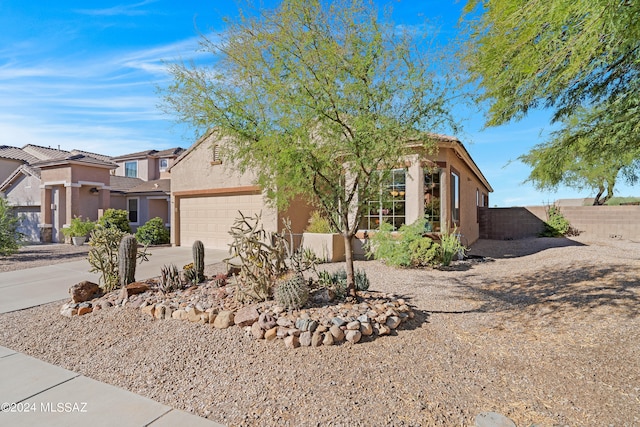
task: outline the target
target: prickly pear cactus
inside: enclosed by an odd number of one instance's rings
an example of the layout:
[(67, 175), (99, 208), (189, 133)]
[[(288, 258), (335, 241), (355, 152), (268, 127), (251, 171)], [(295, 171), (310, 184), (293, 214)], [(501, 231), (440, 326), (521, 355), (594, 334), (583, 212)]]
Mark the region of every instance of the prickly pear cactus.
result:
[(309, 289), (307, 281), (301, 275), (295, 275), (287, 280), (280, 282), (275, 291), (275, 295), (274, 295), (276, 302), (284, 308), (289, 310), (298, 309), (304, 306), (309, 297)]
[(204, 271), (204, 246), (202, 242), (197, 239), (193, 244), (192, 248), (193, 254), (193, 267), (197, 275), (197, 282), (199, 283), (205, 280)]
[(118, 254), (118, 270), (120, 281), (120, 286), (124, 287), (135, 281), (135, 274), (137, 255), (137, 239), (132, 235), (128, 235), (123, 237), (120, 243)]

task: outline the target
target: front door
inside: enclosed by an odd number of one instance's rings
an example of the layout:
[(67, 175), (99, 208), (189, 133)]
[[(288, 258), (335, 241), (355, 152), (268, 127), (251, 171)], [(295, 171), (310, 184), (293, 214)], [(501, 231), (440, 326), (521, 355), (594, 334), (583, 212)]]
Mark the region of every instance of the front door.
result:
[(52, 225), (52, 242), (57, 243), (59, 242), (59, 198), (59, 189), (55, 187), (51, 189), (51, 207), (52, 213), (51, 211)]

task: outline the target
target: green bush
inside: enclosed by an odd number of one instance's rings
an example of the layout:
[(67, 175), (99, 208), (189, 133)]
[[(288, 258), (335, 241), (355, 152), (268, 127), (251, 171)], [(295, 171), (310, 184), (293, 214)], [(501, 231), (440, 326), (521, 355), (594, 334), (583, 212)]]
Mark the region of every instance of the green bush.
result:
[(20, 243), (24, 235), (17, 230), (19, 225), (20, 219), (16, 217), (12, 209), (8, 204), (7, 200), (0, 197), (0, 256), (5, 256), (13, 254), (17, 252), (20, 246)]
[(570, 223), (563, 215), (557, 207), (553, 206), (549, 206), (547, 210), (547, 214), (548, 220), (544, 223), (545, 229), (541, 234), (541, 237), (559, 237), (567, 235), (571, 229)]
[(155, 217), (146, 222), (143, 226), (139, 227), (136, 232), (136, 239), (144, 245), (156, 245), (165, 244), (170, 242), (170, 233), (168, 228), (164, 225), (164, 221), (160, 217)]
[(413, 266), (432, 266), (439, 263), (440, 245), (429, 238), (424, 238), (418, 239), (411, 242), (408, 247), (411, 254), (411, 262)]
[(131, 229), (129, 223), (128, 214), (127, 210), (107, 209), (102, 217), (98, 220), (98, 224), (105, 228), (116, 228), (126, 233), (130, 233)]
[(306, 232), (313, 233), (331, 233), (331, 227), (329, 222), (326, 218), (322, 216), (320, 212), (314, 211), (309, 219), (309, 223), (306, 229)]
[(433, 264), (438, 252), (438, 244), (433, 242), (429, 237), (423, 237), (425, 224), (425, 220), (421, 219), (410, 225), (405, 225), (401, 226), (397, 233), (393, 233), (393, 226), (387, 223), (382, 223), (379, 230), (372, 234), (371, 238), (368, 240), (366, 248), (368, 257), (373, 257), (382, 261), (389, 265), (402, 267), (428, 265)]
[[(318, 272), (318, 283), (319, 287), (333, 289), (339, 299), (346, 296), (347, 286), (347, 271), (343, 268), (333, 273), (331, 273), (323, 270)], [(369, 289), (370, 283), (369, 279), (364, 270), (356, 269), (354, 272), (354, 278), (356, 291), (365, 291)]]
[(71, 225), (67, 228), (63, 228), (62, 231), (63, 234), (68, 237), (81, 237), (86, 236), (93, 231), (95, 227), (95, 223), (87, 218), (84, 222), (80, 217), (74, 217), (71, 221)]

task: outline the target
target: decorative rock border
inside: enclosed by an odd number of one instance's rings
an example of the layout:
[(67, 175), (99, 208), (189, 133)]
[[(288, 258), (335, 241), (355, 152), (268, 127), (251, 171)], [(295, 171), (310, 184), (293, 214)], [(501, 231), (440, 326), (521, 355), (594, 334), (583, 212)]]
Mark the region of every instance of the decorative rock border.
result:
[(250, 336), (268, 342), (282, 340), (287, 348), (328, 346), (348, 342), (354, 344), (364, 340), (370, 341), (381, 336), (389, 335), (407, 321), (414, 318), (415, 314), (407, 302), (393, 294), (368, 291), (358, 291), (359, 303), (338, 302), (334, 304), (326, 302), (326, 290), (318, 290), (312, 293), (310, 307), (288, 312), (274, 301), (269, 301), (243, 306), (236, 302), (234, 295), (234, 287), (218, 287), (219, 280), (212, 281), (167, 294), (155, 289), (153, 282), (136, 282), (122, 289), (88, 301), (70, 302), (62, 306), (61, 314), (68, 317), (79, 316), (116, 306), (137, 308), (147, 315), (159, 320), (173, 319), (211, 325), (222, 330), (236, 324)]

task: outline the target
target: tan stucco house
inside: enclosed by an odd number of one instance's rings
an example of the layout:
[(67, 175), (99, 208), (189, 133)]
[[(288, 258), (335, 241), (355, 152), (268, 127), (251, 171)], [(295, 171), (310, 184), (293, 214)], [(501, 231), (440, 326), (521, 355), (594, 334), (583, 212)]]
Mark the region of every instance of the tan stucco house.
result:
[[(132, 231), (153, 217), (161, 217), (168, 226), (170, 222), (170, 181), (168, 177), (168, 169), (183, 150), (179, 148), (160, 151), (152, 150), (113, 158), (109, 156), (77, 150), (68, 151), (29, 144), (21, 148), (0, 146), (0, 171), (5, 175), (0, 183), (0, 196), (5, 197), (14, 208), (21, 219), (20, 230), (30, 242), (64, 242), (62, 230), (76, 216), (95, 220), (108, 208), (124, 209), (128, 211)], [(3, 172), (12, 168), (10, 173)]]
[[(171, 221), (172, 243), (179, 246), (192, 244), (194, 240), (201, 240), (207, 247), (227, 249), (231, 239), (229, 231), (240, 210), (245, 215), (261, 213), (266, 231), (281, 231), (282, 218), (289, 217), (292, 221), (293, 233), (303, 233), (312, 209), (304, 202), (292, 203), (286, 211), (280, 211), (266, 203), (261, 188), (255, 185), (255, 177), (250, 173), (240, 174), (229, 165), (224, 164), (218, 156), (221, 142), (210, 132), (201, 138), (179, 157), (171, 169), (171, 196), (172, 210)], [(414, 153), (406, 157), (404, 166), (393, 171), (390, 184), (386, 187), (392, 197), (381, 201), (368, 201), (368, 211), (361, 224), (359, 236), (363, 239), (366, 231), (377, 229), (382, 220), (397, 226), (409, 224), (424, 216), (429, 222), (428, 228), (434, 233), (442, 231), (444, 226), (455, 227), (464, 237), (465, 243), (470, 244), (479, 239), (478, 206), (488, 206), (488, 196), (493, 190), (461, 142), (456, 138), (438, 135), (432, 136), (437, 140), (438, 150), (436, 155), (427, 155), (421, 152), (420, 144), (415, 144)]]

